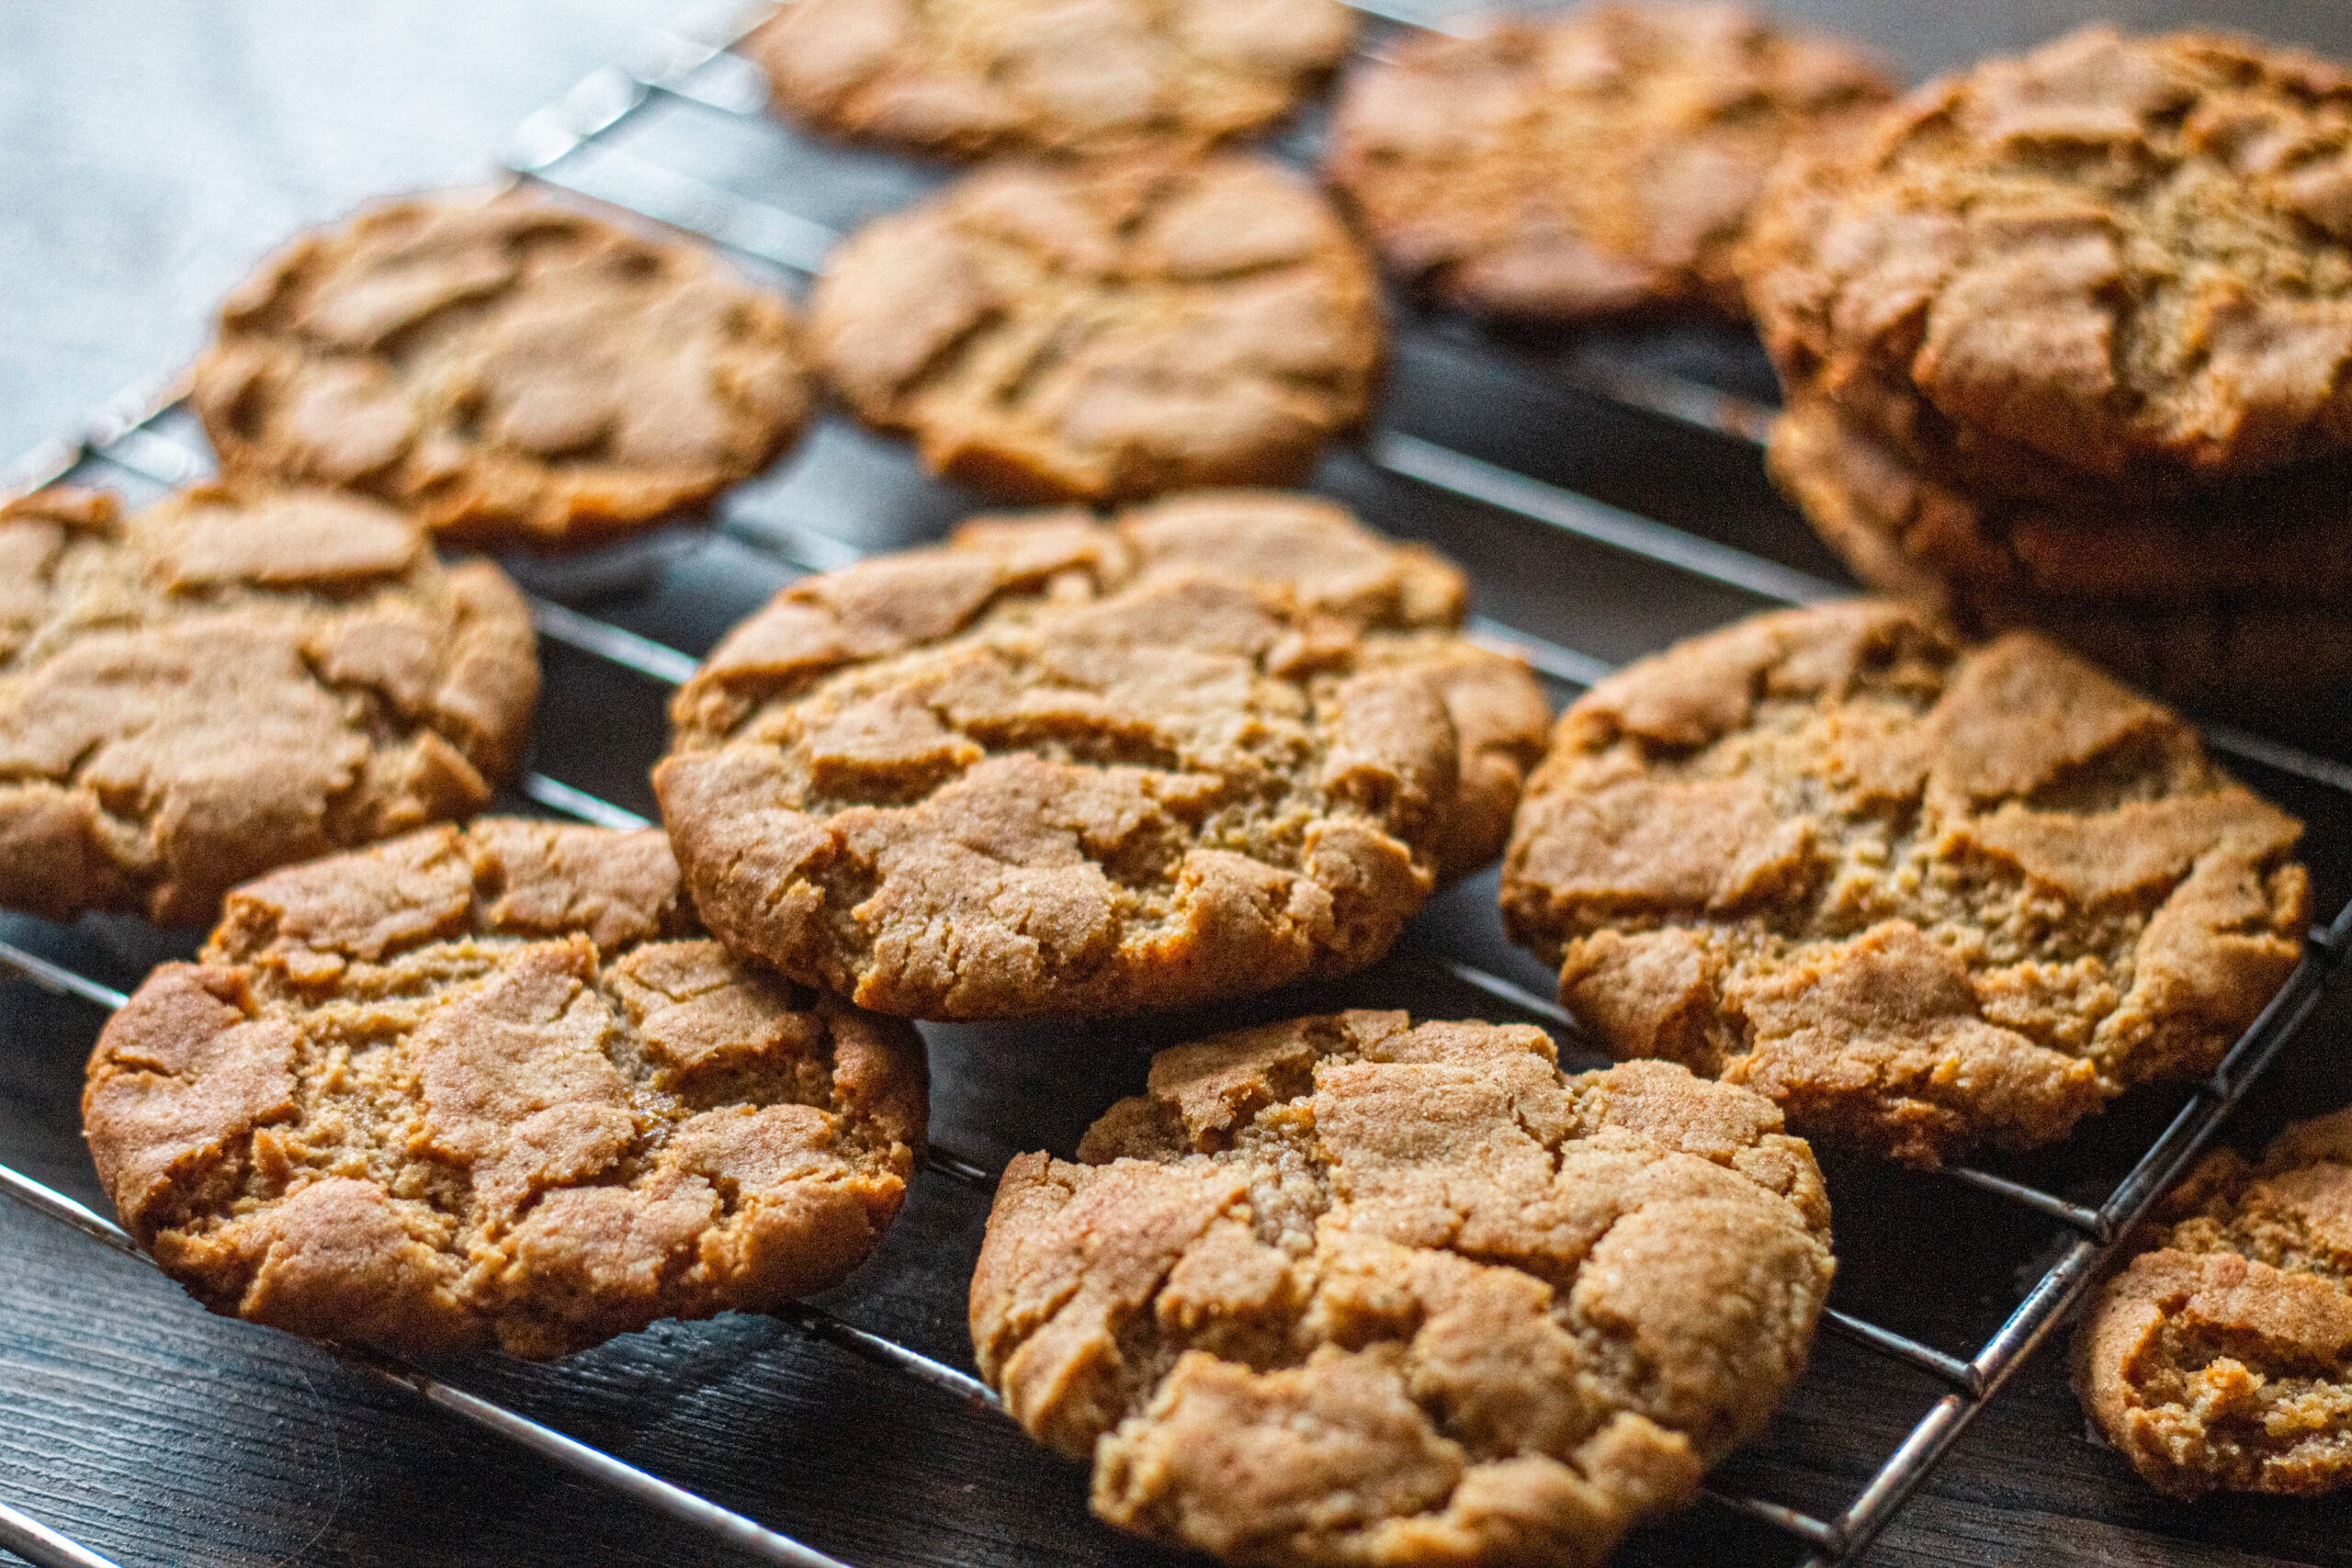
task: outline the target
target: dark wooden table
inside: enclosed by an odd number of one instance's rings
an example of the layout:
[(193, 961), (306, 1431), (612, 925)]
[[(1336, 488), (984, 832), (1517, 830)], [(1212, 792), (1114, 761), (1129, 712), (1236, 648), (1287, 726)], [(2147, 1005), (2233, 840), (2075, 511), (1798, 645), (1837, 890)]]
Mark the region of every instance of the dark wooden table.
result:
[[(368, 193), (468, 178), (515, 119), (674, 8), (648, 0), (192, 4), (0, 4), (0, 282), (8, 289), (8, 353), (0, 358), (0, 460), (135, 375), (166, 371), (199, 340), (208, 304), (263, 245)], [(150, 1269), (0, 1204), (0, 1496), (128, 1564), (662, 1563), (734, 1561), (704, 1541), (358, 1377), (300, 1341), (207, 1315)], [(1081, 1472), (1034, 1450), (1002, 1422), (756, 1318), (665, 1325), (548, 1368), (480, 1360), (448, 1375), (859, 1564), (1173, 1562), (1090, 1521)], [(2352, 1564), (2352, 1503), (2161, 1502), (2086, 1433), (2056, 1353), (2030, 1363), (1871, 1556), (1872, 1563)], [(1838, 570), (1765, 482), (1753, 447), (1579, 395), (1514, 355), (1421, 321), (1401, 334), (1387, 425), (1826, 576)], [(697, 653), (786, 575), (755, 536), (763, 525), (818, 529), (867, 547), (933, 536), (973, 501), (920, 478), (899, 447), (834, 423), (743, 502), (741, 536), (688, 536), (605, 574), (541, 579), (587, 609)], [(1139, 1087), (1148, 1050), (1205, 1026), (1341, 1005), (1408, 1006), (1434, 1017), (1508, 1014), (1423, 960), (1403, 954), (1351, 981), (1203, 1016), (1104, 1026), (932, 1030), (940, 1140), (985, 1163), (1038, 1145), (1065, 1152), (1105, 1103)], [(1611, 660), (1758, 608), (1760, 601), (1408, 483), (1351, 451), (1332, 457), (1317, 481), (1393, 533), (1437, 539), (1476, 571), (1486, 614)], [(1834, 1163), (1842, 1308), (1962, 1353), (1997, 1325), (2056, 1246), (2052, 1226), (1952, 1182)], [(1826, 1514), (1839, 1507), (1940, 1390), (1918, 1376), (1826, 1337), (1808, 1376), (1765, 1436), (1722, 1472), (1724, 1482)], [(77, 1131), (80, 1067), (99, 1020), (86, 1006), (0, 981), (0, 1160), (102, 1206)], [(852, 1321), (968, 1366), (961, 1302), (986, 1197), (930, 1173), (874, 1264), (826, 1303)], [(771, 141), (673, 107), (631, 130), (646, 152), (838, 226), (913, 194), (935, 176), (890, 158), (812, 148), (778, 159)], [(665, 730), (657, 686), (550, 647), (537, 767), (640, 812)], [(1916, 74), (2043, 36), (2088, 9), (2066, 4), (1793, 5), (1789, 9), (1861, 28)], [(2341, 999), (2290, 1048), (2230, 1131), (2251, 1144), (2284, 1119), (2352, 1098)], [(196, 939), (114, 919), (59, 927), (0, 916), (0, 933), (121, 987)], [(2069, 1195), (2094, 1199), (2163, 1125), (2177, 1096), (2132, 1099), (2073, 1145), (2007, 1168)], [(1705, 1506), (1629, 1541), (1626, 1563), (1788, 1562), (1788, 1538)], [(1491, 873), (1443, 897), (1416, 922), (1411, 947), (1466, 958), (1542, 990), (1547, 976), (1498, 939)], [(2352, 893), (2352, 810), (2318, 790), (2257, 773), (2253, 780), (2306, 816), (2324, 908)], [(1653, 333), (1640, 352), (1727, 386), (1770, 394), (1752, 344), (1736, 333)], [(2352, 8), (2281, 1), (2209, 8), (2230, 22), (2352, 54)], [(2332, 702), (2226, 717), (2352, 759), (2352, 694)], [(2195, 6), (2115, 6), (2133, 25), (2177, 21)]]

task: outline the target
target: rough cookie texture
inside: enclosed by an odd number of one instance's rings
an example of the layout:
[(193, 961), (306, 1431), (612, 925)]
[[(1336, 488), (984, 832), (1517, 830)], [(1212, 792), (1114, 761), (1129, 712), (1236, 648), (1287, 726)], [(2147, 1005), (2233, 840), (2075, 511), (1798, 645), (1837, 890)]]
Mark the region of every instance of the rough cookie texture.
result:
[(883, 1011), (926, 1019), (1117, 1012), (1242, 995), (1372, 963), (1439, 880), (1481, 865), (1498, 851), (1522, 777), (1540, 753), (1547, 709), (1525, 665), (1462, 640), (1464, 580), (1430, 551), (1382, 541), (1339, 507), (1309, 497), (1244, 491), (1170, 498), (1102, 525), (1078, 512), (974, 521), (945, 547), (912, 551), (794, 584), (729, 635), (673, 702), (674, 750), (654, 773), (665, 821), (702, 915), (737, 950)]
[(1194, 163), (1139, 158), (1080, 166), (1015, 164), (981, 170), (932, 200), (867, 225), (838, 250), (815, 292), (811, 334), (833, 384), (868, 423), (912, 435), (933, 469), (1018, 500), (1128, 499), (1193, 485), (1287, 484), (1303, 479), (1328, 442), (1361, 424), (1374, 394), (1385, 346), (1375, 274), (1334, 211), (1276, 164), (1238, 153)]
[(2270, 697), (2322, 692), (2352, 679), (2352, 519), (2345, 502), (2349, 476), (2335, 465), (2309, 465), (2217, 489), (2207, 500), (2066, 503), (1980, 498), (1928, 477), (1874, 435), (1817, 400), (1801, 399), (1774, 424), (1770, 460), (1772, 475), (1857, 576), (1876, 589), (1926, 604), (1972, 634), (2035, 626), (2136, 684), (2183, 701)]
[(1731, 254), (1766, 175), (1787, 145), (1810, 135), (1837, 133), (1894, 95), (1876, 64), (1852, 47), (1823, 36), (1779, 31), (1739, 6), (1599, 6), (1555, 19), (1497, 19), (1471, 38), (1420, 33), (1351, 75), (1334, 121), (1327, 172), (1359, 209), (1391, 266), (1451, 303), (1506, 315), (1567, 320), (1647, 307), (1707, 306), (1737, 316), (1746, 311)]
[(765, 70), (779, 109), (832, 133), (966, 158), (1023, 151), (1102, 156), (1157, 143), (1203, 145), (1260, 129), (1286, 114), (1305, 91), (1334, 68), (1353, 33), (1353, 13), (1335, 0), (792, 0), (746, 41), (745, 51)]
[(363, 489), (413, 512), (437, 531), (469, 541), (548, 548), (595, 543), (704, 502), (729, 484), (764, 469), (800, 432), (813, 397), (797, 324), (782, 299), (753, 288), (701, 248), (657, 242), (537, 199), (511, 197), (393, 203), (299, 240), (233, 292), (222, 308), (218, 340), (195, 369), (194, 404), (226, 469)]
[(96, 1168), (125, 1224), (167, 1271), (213, 1310), (305, 1334), (434, 1355), (496, 1346), (522, 1357), (558, 1356), (665, 1317), (759, 1310), (837, 1282), (864, 1258), (897, 1213), (925, 1129), (923, 1047), (910, 1029), (743, 967), (696, 926), (661, 834), (485, 819), (282, 871), (235, 892), (199, 963), (162, 965), (107, 1027), (91, 1061), (83, 1117)]
[(125, 519), (112, 493), (50, 490), (0, 509), (0, 903), (62, 920), (87, 909), (137, 910), (164, 924), (208, 920), (233, 884), (278, 865), (478, 811), (516, 762), (538, 689), (534, 635), (522, 597), (496, 567), (480, 561), (444, 569), (414, 523), (374, 502), (318, 490), (236, 491), (203, 485)]
[(1982, 1142), (2019, 1148), (2053, 1141), (2132, 1084), (2209, 1071), (2300, 956), (2308, 908), (2308, 874), (2290, 859), (2301, 825), (2226, 779), (2186, 724), (2030, 633), (1961, 649), (1916, 611), (1865, 601), (1757, 617), (1630, 666), (1568, 709), (1524, 795), (1504, 866), (1503, 911), (1512, 934), (1560, 966), (1562, 1001), (1613, 1055), (1665, 1057), (1757, 1090), (1780, 1104), (1796, 1130), (1928, 1166)]
[(2083, 475), (2150, 491), (2345, 452), (2352, 436), (2352, 75), (2312, 56), (2228, 35), (2195, 32), (2132, 39), (2101, 25), (1923, 87), (1850, 142), (1786, 166), (1757, 209), (1742, 269), (1766, 344), (1792, 393), (1827, 399), (1933, 471), (1986, 491), (2067, 499), (2086, 493)]
[(2105, 1285), (2076, 1339), (2076, 1386), (2086, 1412), (2152, 1486), (2187, 1499), (2217, 1488), (2310, 1495), (2352, 1484), (2352, 1109), (2290, 1126), (2273, 1143), (2257, 1168), (2226, 1149), (2209, 1156), (2137, 1237), (2137, 1255)]
[(1629, 1525), (1690, 1500), (1704, 1468), (1757, 1430), (1801, 1369), (1833, 1274), (1827, 1198), (1811, 1152), (1763, 1099), (1657, 1062), (1564, 1077), (1550, 1038), (1530, 1026), (1410, 1022), (1404, 1013), (1357, 1011), (1231, 1033), (1157, 1055), (1147, 1096), (1117, 1104), (1087, 1134), (1076, 1165), (1032, 1153), (1012, 1160), (1001, 1180), (970, 1292), (970, 1320), (980, 1370), (1032, 1435), (1074, 1459), (1093, 1456), (1093, 1508), (1111, 1522), (1250, 1564), (1597, 1564)]

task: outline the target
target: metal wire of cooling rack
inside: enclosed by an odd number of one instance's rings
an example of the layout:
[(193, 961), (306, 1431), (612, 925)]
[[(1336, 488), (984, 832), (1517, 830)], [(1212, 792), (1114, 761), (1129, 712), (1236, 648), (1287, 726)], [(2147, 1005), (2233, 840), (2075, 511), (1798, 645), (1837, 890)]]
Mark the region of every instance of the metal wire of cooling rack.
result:
[[(1826, 1312), (1825, 1327), (1868, 1349), (1928, 1373), (1949, 1387), (1837, 1517), (1827, 1519), (1760, 1497), (1709, 1491), (1708, 1499), (1785, 1531), (1806, 1548), (1805, 1568), (1848, 1563), (1868, 1548), (1985, 1404), (2082, 1297), (2120, 1238), (2213, 1136), (2222, 1122), (2324, 999), (2352, 948), (2352, 905), (2312, 932), (2309, 951), (2265, 1010), (2104, 1201), (2090, 1207), (1991, 1172), (1951, 1167), (1944, 1174), (2064, 1224), (2063, 1247), (1996, 1333), (1962, 1358), (1846, 1313)], [(597, 140), (659, 96), (732, 115), (758, 114), (764, 99), (755, 68), (729, 50), (749, 26), (739, 22), (703, 37), (653, 34), (628, 65), (596, 73), (523, 125), (505, 159), (511, 173), (618, 206), (793, 271), (813, 273), (838, 235), (806, 218), (718, 187)], [(1402, 433), (1384, 430), (1367, 441), (1367, 456), (1386, 472), (1765, 599), (1805, 604), (1846, 594), (1838, 585)], [(370, 1349), (328, 1345), (346, 1364), (763, 1561), (806, 1568), (846, 1568), (835, 1559), (521, 1415)], [(177, 381), (134, 388), (96, 412), (74, 437), (47, 444), (0, 472), (0, 497), (32, 489), (95, 461), (170, 486), (204, 476), (207, 459), (154, 427), (182, 399)], [(1650, 368), (1568, 357), (1539, 367), (1580, 390), (1738, 440), (1756, 441), (1772, 412), (1748, 400)], [(969, 1374), (804, 1303), (775, 1314), (795, 1330), (985, 1409), (1001, 1410), (994, 1393)], [(533, 601), (541, 636), (670, 686), (696, 668), (692, 655), (548, 600)], [(2352, 768), (2251, 733), (2208, 725), (2205, 737), (2217, 750), (2352, 795)], [(125, 1231), (62, 1194), (0, 1165), (0, 1195), (129, 1256), (150, 1261)], [(1471, 634), (1525, 653), (1535, 670), (1566, 686), (1588, 687), (1613, 669), (1608, 661), (1480, 617)], [(113, 1568), (109, 1562), (0, 1501), (0, 1546), (43, 1568)], [(1500, 976), (1437, 953), (1408, 953), (1504, 1004), (1574, 1034), (1575, 1021), (1556, 1002)], [(558, 779), (532, 772), (517, 783), (522, 795), (561, 815), (607, 827), (644, 827), (645, 818)], [(856, 547), (819, 534), (729, 528), (730, 535), (803, 570), (832, 570), (858, 558)], [(110, 1011), (124, 994), (14, 945), (0, 942), (0, 969)], [(987, 1190), (996, 1173), (947, 1149), (933, 1148), (925, 1166), (949, 1180)], [(1419, 24), (1400, 7), (1357, 2), (1361, 10)]]

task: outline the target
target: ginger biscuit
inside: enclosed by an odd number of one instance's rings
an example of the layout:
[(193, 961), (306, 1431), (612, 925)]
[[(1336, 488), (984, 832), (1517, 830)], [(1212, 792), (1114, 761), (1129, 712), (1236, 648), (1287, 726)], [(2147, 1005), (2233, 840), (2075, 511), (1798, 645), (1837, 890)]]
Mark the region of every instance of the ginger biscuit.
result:
[(1496, 19), (1470, 38), (1421, 33), (1351, 73), (1335, 118), (1327, 168), (1331, 182), (1353, 202), (1392, 269), (1449, 303), (1501, 315), (1567, 321), (1645, 309), (1701, 307), (1740, 317), (1746, 310), (1731, 255), (1767, 175), (1786, 147), (1811, 136), (1839, 133), (1894, 96), (1881, 68), (1856, 48), (1823, 35), (1779, 29), (1745, 7), (1726, 5), (1602, 5), (1553, 18)]
[(1629, 666), (1568, 709), (1524, 795), (1504, 866), (1502, 909), (1512, 935), (1560, 966), (1562, 1000), (1611, 1055), (1672, 1058), (1773, 1099), (1797, 1132), (1929, 1166), (1984, 1143), (2017, 1149), (2052, 1142), (2132, 1085), (2210, 1071), (2299, 958), (2309, 905), (2308, 874), (2291, 857), (2301, 825), (2227, 779), (2184, 722), (2031, 633), (1960, 647), (1918, 611), (1861, 601), (1756, 617)]
[(281, 871), (236, 891), (199, 962), (160, 966), (108, 1025), (91, 1058), (84, 1125), (101, 1178), (125, 1224), (167, 1271), (212, 1310), (304, 1334), (433, 1355), (489, 1348), (534, 1358), (560, 1356), (665, 1317), (758, 1310), (838, 1282), (861, 1262), (896, 1215), (925, 1134), (923, 1047), (909, 1028), (746, 968), (696, 925), (662, 835), (490, 818)]
[(1547, 709), (1525, 665), (1463, 639), (1464, 578), (1432, 552), (1381, 540), (1338, 506), (1310, 497), (1237, 491), (1170, 498), (1102, 524), (1079, 512), (975, 521), (943, 547), (910, 551), (794, 584), (729, 636), (673, 702), (673, 750), (654, 773), (664, 820), (702, 916), (737, 951), (887, 1013), (938, 1019), (1114, 1013), (1239, 996), (1373, 963), (1440, 879), (1472, 870), (1498, 853), (1522, 777), (1540, 753)]
[(209, 485), (185, 491), (127, 518), (112, 493), (50, 490), (0, 509), (0, 905), (62, 919), (89, 909), (137, 911), (167, 925), (211, 919), (230, 886), (273, 867), (479, 811), (517, 763), (539, 684), (534, 635), (522, 595), (492, 564), (442, 566), (414, 522), (374, 502), (322, 490), (233, 490)]
[(1257, 130), (1287, 114), (1306, 90), (1334, 69), (1353, 34), (1353, 12), (1335, 0), (792, 0), (746, 40), (743, 51), (765, 71), (779, 111), (827, 132), (966, 159), (1021, 152), (1100, 157), (1159, 144), (1202, 146)]
[(751, 285), (699, 245), (658, 242), (540, 199), (513, 196), (396, 202), (300, 238), (240, 287), (223, 305), (217, 341), (196, 367), (193, 400), (226, 470), (363, 490), (413, 512), (439, 534), (470, 543), (553, 550), (599, 544), (704, 502), (729, 485), (763, 470), (798, 434), (811, 409), (812, 385), (797, 321), (782, 298)]
[(2086, 1411), (2145, 1480), (2168, 1495), (2190, 1499), (2215, 1489), (2305, 1495), (2335, 1491), (2352, 1483), (2352, 1110), (2289, 1126), (2255, 1166), (2231, 1150), (2211, 1154), (2137, 1236), (2128, 1265), (2107, 1281), (2076, 1336), (2075, 1384)]
[(1230, 154), (1191, 163), (1143, 157), (1079, 166), (1020, 164), (989, 166), (924, 203), (868, 224), (837, 251), (813, 296), (811, 334), (831, 384), (869, 425), (910, 435), (932, 469), (1016, 501), (1127, 500), (1192, 486), (1298, 483), (1331, 440), (1361, 426), (1375, 390), (1385, 343), (1374, 271), (1329, 203), (1278, 165), (1254, 155)]
[(1828, 400), (1930, 472), (1987, 495), (2066, 500), (2095, 475), (2109, 496), (2145, 496), (2352, 450), (2352, 73), (2310, 55), (2233, 35), (2189, 31), (2141, 39), (2098, 25), (1924, 86), (1851, 140), (1786, 164), (1757, 208), (1740, 265), (1759, 329), (1792, 396)]
[(1247, 1030), (1158, 1054), (1146, 1095), (1116, 1105), (1085, 1135), (1078, 1163), (1023, 1154), (1003, 1174), (970, 1292), (970, 1321), (980, 1371), (1035, 1438), (1093, 1466), (1092, 1506), (1112, 1524), (1255, 1565), (1599, 1564), (1630, 1526), (1690, 1500), (1705, 1468), (1758, 1430), (1802, 1369), (1833, 1274), (1828, 1200), (1811, 1151), (1762, 1097), (1653, 1061), (1565, 1077), (1549, 1037), (1529, 1026), (1410, 1021), (1404, 1013), (1356, 1011)]

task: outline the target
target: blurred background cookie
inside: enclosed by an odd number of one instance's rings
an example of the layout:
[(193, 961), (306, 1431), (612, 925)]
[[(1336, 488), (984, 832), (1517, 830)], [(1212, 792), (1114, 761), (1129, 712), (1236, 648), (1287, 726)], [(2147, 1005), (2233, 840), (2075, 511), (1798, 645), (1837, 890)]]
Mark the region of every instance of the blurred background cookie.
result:
[(1172, 499), (1103, 525), (1075, 512), (975, 523), (945, 547), (913, 550), (797, 583), (729, 635), (673, 702), (673, 750), (654, 773), (663, 817), (702, 916), (738, 951), (885, 1012), (939, 1019), (1118, 1013), (1238, 997), (1373, 963), (1438, 883), (1497, 854), (1523, 773), (1539, 752), (1547, 710), (1527, 667), (1459, 637), (1465, 598), (1460, 574), (1423, 548), (1390, 546), (1328, 502), (1247, 492)]
[(2255, 1166), (2229, 1149), (2211, 1154), (2133, 1239), (2128, 1264), (2104, 1285), (2077, 1333), (2075, 1381), (2086, 1414), (2149, 1483), (2173, 1497), (2193, 1498), (2217, 1489), (2312, 1495), (2352, 1485), (2352, 1109), (2287, 1127)]
[(754, 287), (699, 245), (651, 239), (526, 195), (394, 202), (297, 241), (238, 288), (222, 307), (218, 341), (196, 366), (193, 400), (226, 472), (335, 484), (368, 492), (412, 511), (441, 536), (476, 544), (555, 550), (601, 543), (703, 503), (729, 484), (764, 469), (801, 432), (812, 395), (797, 324), (783, 298)]
[(126, 519), (112, 494), (49, 491), (0, 509), (0, 633), (9, 650), (0, 696), (0, 903), (62, 919), (86, 909), (137, 910), (164, 924), (209, 920), (231, 886), (277, 866), (479, 811), (518, 762), (539, 685), (534, 634), (522, 595), (491, 563), (443, 567), (414, 521), (375, 502), (329, 491), (203, 488), (184, 491)]
[(236, 892), (199, 963), (161, 965), (108, 1024), (90, 1062), (84, 1125), (98, 1171), (124, 1223), (168, 1272), (213, 1310), (306, 1335), (434, 1355), (496, 1347), (527, 1358), (561, 1355), (665, 1317), (764, 1310), (845, 1278), (895, 1219), (925, 1137), (924, 1050), (911, 1030), (745, 968), (699, 930), (662, 835), (492, 818), (279, 872)]
[(1812, 1153), (1762, 1098), (1654, 1062), (1565, 1077), (1541, 1030), (1357, 1010), (1234, 1032), (1156, 1055), (1146, 1096), (1117, 1103), (1086, 1134), (1076, 1164), (1033, 1153), (1014, 1158), (1000, 1184), (969, 1297), (979, 1368), (1031, 1436), (1093, 1467), (1092, 1508), (1115, 1525), (1250, 1564), (1600, 1562), (1630, 1525), (1690, 1501), (1706, 1467), (1760, 1427), (1802, 1368), (1832, 1276), (1828, 1202)]
[(1329, 442), (1363, 423), (1375, 392), (1385, 341), (1375, 274), (1341, 221), (1319, 195), (1281, 166), (1256, 155), (1227, 154), (1194, 163), (1143, 157), (1080, 167), (1019, 163), (984, 169), (930, 200), (867, 225), (835, 252), (813, 296), (811, 334), (830, 381), (868, 424), (911, 435), (932, 469), (1014, 500), (1121, 500), (1197, 485), (1286, 484), (1304, 479)]
[(2177, 717), (2030, 633), (1962, 648), (1918, 611), (1861, 601), (1758, 617), (1678, 645), (1600, 683), (1564, 715), (1523, 797), (1504, 868), (1502, 908), (1511, 934), (1559, 966), (1561, 1000), (1611, 1055), (1674, 1059), (1773, 1099), (1798, 1132), (1928, 1167), (1984, 1143), (2018, 1149), (2053, 1142), (2132, 1085), (2208, 1073), (2283, 981), (2302, 950), (2310, 879), (2291, 857), (2301, 824), (2230, 781)]
[(1101, 156), (1154, 143), (1204, 145), (1261, 129), (1286, 115), (1307, 89), (1336, 67), (1354, 32), (1354, 14), (1336, 0), (793, 0), (748, 39), (743, 49), (766, 73), (776, 108), (825, 132), (965, 158), (1015, 151)]
[(1858, 48), (1821, 34), (1781, 28), (1736, 5), (1598, 6), (1555, 17), (1495, 17), (1465, 39), (1419, 32), (1351, 72), (1335, 115), (1326, 172), (1357, 209), (1391, 269), (1452, 304), (1512, 317), (1570, 320), (1645, 309), (1702, 307), (1737, 317), (1746, 310), (1731, 256), (1752, 202), (1783, 149), (1810, 136), (1836, 133), (1894, 95), (1882, 67)]

